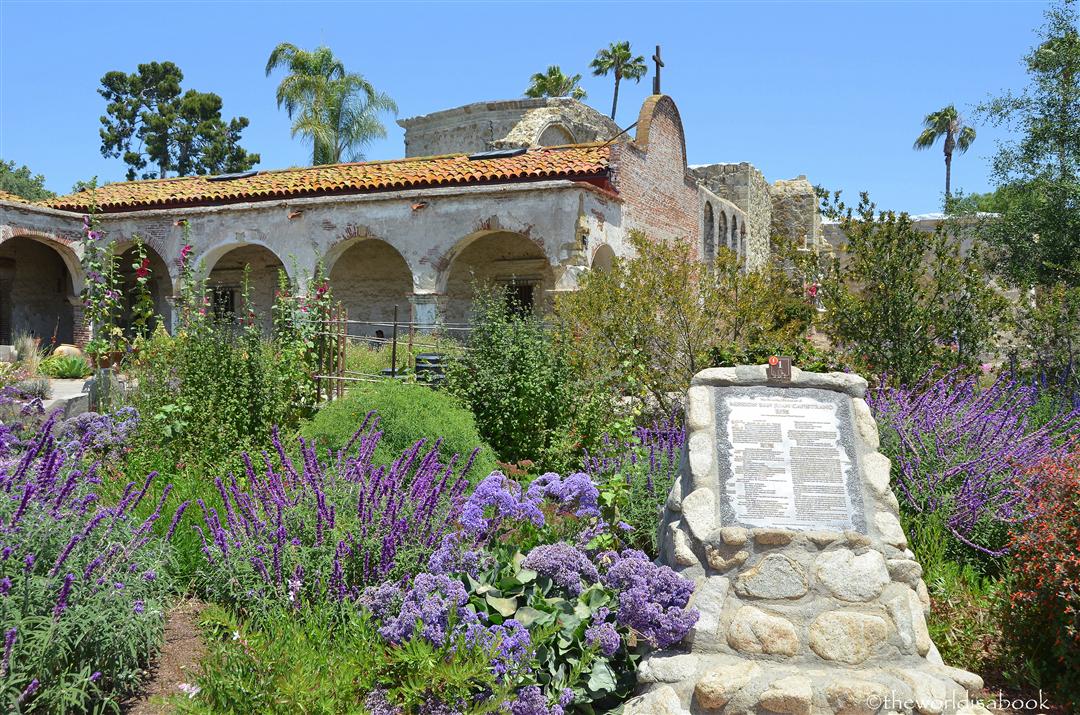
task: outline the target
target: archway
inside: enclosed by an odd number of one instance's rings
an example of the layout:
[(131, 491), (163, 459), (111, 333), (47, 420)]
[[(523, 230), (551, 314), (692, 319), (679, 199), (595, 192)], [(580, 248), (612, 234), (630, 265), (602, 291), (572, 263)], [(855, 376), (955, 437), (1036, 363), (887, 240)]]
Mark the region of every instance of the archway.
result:
[(605, 243), (599, 246), (594, 254), (592, 261), (592, 270), (600, 272), (607, 272), (612, 268), (615, 257), (614, 251), (610, 245)]
[(32, 237), (19, 236), (0, 243), (0, 343), (11, 344), (16, 336), (25, 333), (41, 339), (42, 345), (73, 343), (75, 335), (74, 305), (77, 301), (73, 276), (60, 250), (46, 242)]
[(224, 317), (245, 315), (248, 306), (243, 305), (242, 294), (245, 267), (249, 267), (249, 288), (257, 323), (268, 334), (273, 328), (272, 310), (280, 273), (285, 270), (283, 262), (269, 249), (261, 245), (249, 244), (228, 250), (215, 261), (208, 275), (207, 285), (211, 292), (215, 314)]
[(711, 265), (715, 259), (716, 246), (714, 230), (714, 213), (711, 203), (706, 201), (704, 215), (703, 238), (703, 258), (706, 263)]
[(406, 261), (396, 249), (384, 241), (377, 239), (359, 240), (344, 250), (331, 266), (329, 280), (334, 299), (341, 302), (348, 312), (350, 321), (364, 321), (370, 324), (349, 324), (349, 334), (372, 336), (378, 329), (388, 336), (390, 331), (384, 326), (373, 324), (392, 322), (395, 304), (399, 306), (398, 315), (402, 322), (409, 321), (411, 316), (409, 298), (413, 290), (412, 273)]
[(738, 250), (738, 217), (733, 215), (731, 225), (731, 230), (728, 244), (730, 249), (741, 255)]
[(745, 257), (747, 252), (747, 247), (746, 245), (747, 233), (745, 221), (740, 228), (739, 249), (739, 254)]
[(541, 147), (566, 145), (575, 143), (575, 140), (570, 131), (560, 124), (549, 124), (542, 132), (538, 138), (536, 144)]
[(543, 251), (537, 244), (520, 234), (505, 232), (496, 232), (465, 239), (462, 243), (467, 244), (456, 253), (449, 267), (445, 283), (445, 322), (463, 324), (471, 321), (471, 305), (476, 285), (490, 284), (504, 288), (509, 296), (524, 309), (540, 312), (548, 307), (546, 291), (553, 286), (553, 271)]
[[(162, 319), (167, 330), (171, 327), (171, 316), (172, 306), (169, 299), (172, 294), (172, 282), (167, 265), (155, 249), (145, 243), (144, 246), (150, 278), (149, 287), (156, 318), (149, 325), (151, 331), (157, 326), (157, 318)], [(122, 286), (125, 313), (121, 322), (126, 329), (130, 328), (135, 286), (138, 272), (141, 266), (136, 263), (136, 247), (132, 244), (119, 254), (117, 264)]]

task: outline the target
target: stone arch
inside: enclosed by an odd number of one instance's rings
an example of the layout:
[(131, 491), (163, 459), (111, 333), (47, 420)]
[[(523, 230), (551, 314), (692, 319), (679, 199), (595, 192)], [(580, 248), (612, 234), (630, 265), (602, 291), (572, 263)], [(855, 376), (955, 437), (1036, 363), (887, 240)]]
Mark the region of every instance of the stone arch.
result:
[[(163, 320), (165, 329), (171, 329), (172, 305), (171, 299), (174, 294), (173, 277), (170, 272), (169, 265), (151, 244), (143, 242), (150, 272), (150, 293), (153, 300), (155, 313)], [(130, 321), (131, 298), (135, 285), (137, 269), (135, 265), (135, 244), (131, 241), (113, 243), (111, 250), (118, 260), (117, 267), (120, 277), (125, 303), (125, 315), (121, 322), (127, 328)], [(155, 322), (150, 329), (157, 327)]]
[(471, 304), (474, 294), (474, 285), (487, 283), (504, 287), (527, 307), (539, 312), (547, 307), (547, 291), (554, 287), (554, 271), (542, 248), (523, 234), (506, 231), (493, 231), (467, 237), (461, 241), (452, 253), (453, 257), (441, 278), (442, 290), (445, 296), (444, 317), (447, 323), (468, 323), (471, 319)]
[(718, 224), (718, 244), (726, 247), (730, 249), (730, 246), (728, 230), (728, 220), (726, 212), (720, 212)]
[[(343, 250), (335, 251), (332, 263), (327, 263), (329, 282), (333, 296), (348, 312), (348, 319), (370, 323), (384, 323), (392, 321), (395, 303), (398, 307), (398, 319), (404, 323), (410, 320), (410, 297), (413, 291), (413, 276), (407, 261), (392, 245), (382, 239), (369, 238), (350, 242)], [(373, 336), (378, 329), (388, 336), (390, 332), (385, 326), (366, 324), (349, 324), (350, 334)]]
[(738, 216), (732, 215), (731, 228), (728, 244), (730, 249), (740, 255), (738, 248)]
[(607, 272), (612, 268), (615, 257), (614, 249), (608, 244), (604, 243), (597, 247), (592, 259), (592, 270), (600, 272)]
[(65, 244), (36, 235), (25, 234), (14, 236), (0, 243), (0, 343), (10, 344), (17, 334), (28, 333), (41, 339), (43, 345), (73, 343), (76, 338), (76, 318), (82, 319), (80, 296), (83, 286), (81, 266), (73, 250)]
[(558, 123), (549, 123), (538, 136), (536, 143), (537, 146), (558, 146), (577, 143), (571, 131), (564, 126)]
[(714, 211), (711, 202), (705, 202), (703, 233), (703, 260), (708, 264), (712, 264), (715, 259), (716, 247)]
[(273, 250), (263, 244), (251, 242), (241, 244), (221, 245), (207, 251), (202, 257), (202, 270), (207, 272), (207, 286), (211, 291), (215, 311), (221, 315), (242, 315), (246, 308), (242, 303), (242, 287), (245, 267), (250, 266), (250, 292), (258, 324), (266, 332), (272, 331), (272, 309), (281, 271), (288, 273), (285, 265)]

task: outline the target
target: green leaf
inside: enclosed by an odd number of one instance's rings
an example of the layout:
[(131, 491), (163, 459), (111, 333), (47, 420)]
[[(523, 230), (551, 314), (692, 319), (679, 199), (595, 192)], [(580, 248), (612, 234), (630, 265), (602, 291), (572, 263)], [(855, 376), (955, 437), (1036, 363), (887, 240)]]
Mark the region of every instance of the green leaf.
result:
[(505, 617), (513, 616), (517, 610), (517, 602), (515, 598), (508, 598), (491, 595), (486, 595), (486, 602), (499, 613)]
[(614, 689), (616, 685), (616, 681), (614, 673), (605, 661), (601, 660), (594, 661), (587, 686), (590, 690), (596, 692), (608, 692)]
[(514, 618), (527, 628), (534, 624), (543, 625), (555, 622), (553, 614), (543, 612), (529, 606), (523, 606), (516, 611)]

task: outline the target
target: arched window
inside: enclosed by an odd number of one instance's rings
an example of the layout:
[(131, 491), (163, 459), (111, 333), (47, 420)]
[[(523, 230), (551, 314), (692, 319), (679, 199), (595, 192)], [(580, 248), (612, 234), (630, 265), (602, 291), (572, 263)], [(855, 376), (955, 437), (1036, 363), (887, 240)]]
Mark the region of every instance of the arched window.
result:
[(718, 231), (719, 243), (729, 249), (731, 248), (730, 246), (728, 230), (728, 222), (726, 213), (721, 212), (719, 218), (719, 224)]
[(706, 202), (704, 214), (703, 239), (703, 260), (708, 264), (712, 264), (715, 260), (716, 245), (714, 231), (714, 215), (711, 203)]

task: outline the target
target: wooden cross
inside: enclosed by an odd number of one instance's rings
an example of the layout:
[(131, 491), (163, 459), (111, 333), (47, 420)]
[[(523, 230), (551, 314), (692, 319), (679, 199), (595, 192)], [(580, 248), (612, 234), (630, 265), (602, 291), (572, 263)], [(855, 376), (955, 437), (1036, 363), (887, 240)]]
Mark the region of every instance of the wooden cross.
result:
[(665, 66), (661, 58), (661, 50), (660, 45), (656, 45), (656, 49), (655, 53), (651, 58), (654, 62), (656, 67), (653, 82), (653, 94), (657, 95), (661, 93), (660, 84), (660, 68)]

